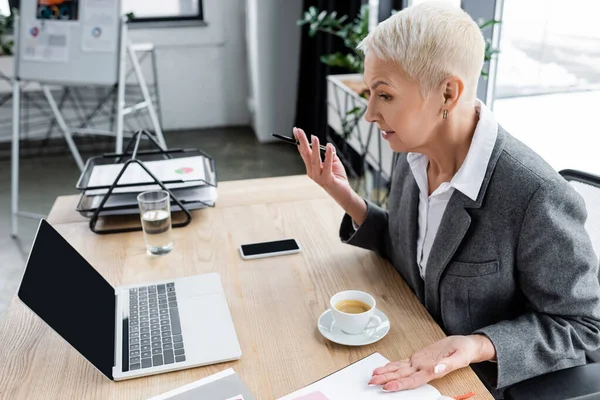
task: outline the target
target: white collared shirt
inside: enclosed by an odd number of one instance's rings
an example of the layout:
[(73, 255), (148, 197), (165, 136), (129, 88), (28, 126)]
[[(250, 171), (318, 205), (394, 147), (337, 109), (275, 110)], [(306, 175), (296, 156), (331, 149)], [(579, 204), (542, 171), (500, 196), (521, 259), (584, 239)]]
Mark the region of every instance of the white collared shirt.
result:
[(447, 205), (454, 191), (458, 190), (475, 201), (479, 194), (497, 137), (498, 125), (492, 113), (481, 101), (477, 99), (475, 107), (480, 117), (467, 155), (462, 165), (450, 182), (444, 182), (429, 196), (427, 172), (429, 161), (428, 157), (419, 153), (408, 153), (407, 159), (420, 191), (419, 197), (418, 218), (417, 263), (419, 267), (421, 278), (425, 278), (427, 264), (434, 241)]

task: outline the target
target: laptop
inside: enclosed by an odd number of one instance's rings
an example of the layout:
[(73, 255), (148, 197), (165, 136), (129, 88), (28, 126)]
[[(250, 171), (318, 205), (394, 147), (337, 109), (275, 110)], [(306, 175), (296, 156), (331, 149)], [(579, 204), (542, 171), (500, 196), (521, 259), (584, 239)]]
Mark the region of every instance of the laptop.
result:
[(41, 219), (18, 292), (19, 299), (105, 376), (115, 381), (235, 360), (241, 358), (241, 351), (219, 275), (212, 273), (113, 288), (47, 221)]

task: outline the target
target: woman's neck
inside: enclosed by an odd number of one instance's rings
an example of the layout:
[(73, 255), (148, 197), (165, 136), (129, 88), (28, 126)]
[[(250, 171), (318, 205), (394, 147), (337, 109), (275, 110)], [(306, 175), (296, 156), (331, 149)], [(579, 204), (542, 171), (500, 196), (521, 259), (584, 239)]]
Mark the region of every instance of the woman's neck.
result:
[[(443, 121), (440, 126), (433, 139), (431, 144), (425, 153), (429, 160), (427, 174), (430, 181), (430, 194), (443, 182), (450, 181), (463, 164), (469, 150), (471, 143), (478, 121), (478, 114), (472, 104), (458, 105), (448, 119)], [(432, 185), (436, 187), (431, 191)]]
[(443, 182), (450, 182), (465, 160), (473, 139), (479, 116), (473, 105), (462, 105), (457, 107), (447, 120), (443, 121), (435, 135), (431, 145), (425, 153), (429, 159), (429, 163), (427, 166), (427, 177), (430, 196)]

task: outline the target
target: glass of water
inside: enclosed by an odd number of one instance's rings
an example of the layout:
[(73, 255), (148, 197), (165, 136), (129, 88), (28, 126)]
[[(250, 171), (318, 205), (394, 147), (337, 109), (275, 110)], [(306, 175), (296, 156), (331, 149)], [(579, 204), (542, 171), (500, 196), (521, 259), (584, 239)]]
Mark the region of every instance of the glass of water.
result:
[(170, 204), (170, 197), (168, 192), (164, 190), (153, 190), (140, 193), (137, 198), (140, 210), (141, 219), (146, 245), (149, 252), (154, 255), (168, 254), (173, 248), (172, 236), (172, 228)]

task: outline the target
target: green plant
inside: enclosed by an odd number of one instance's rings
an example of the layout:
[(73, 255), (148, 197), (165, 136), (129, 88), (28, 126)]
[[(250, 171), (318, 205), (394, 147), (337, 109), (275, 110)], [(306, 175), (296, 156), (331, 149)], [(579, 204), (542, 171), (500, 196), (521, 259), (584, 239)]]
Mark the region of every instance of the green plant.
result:
[(309, 25), (308, 35), (313, 38), (318, 32), (324, 32), (338, 37), (342, 39), (345, 45), (351, 52), (347, 54), (343, 54), (339, 52), (332, 54), (321, 56), (320, 60), (327, 65), (335, 67), (341, 67), (353, 72), (362, 73), (364, 64), (364, 57), (361, 53), (356, 51), (356, 47), (363, 38), (368, 34), (369, 16), (369, 7), (367, 3), (360, 8), (358, 16), (353, 20), (349, 22), (347, 16), (338, 17), (336, 12), (318, 11), (317, 7), (310, 7), (304, 14), (302, 19), (298, 21), (298, 25)]
[[(0, 14), (0, 56), (8, 56), (13, 54), (14, 41), (11, 39), (7, 39), (7, 35), (12, 32), (13, 27), (14, 23), (14, 19), (12, 15), (5, 16), (7, 15)], [(12, 13), (16, 12), (14, 9)]]
[[(338, 37), (342, 39), (346, 47), (352, 51), (348, 54), (343, 54), (339, 52), (332, 54), (321, 56), (320, 60), (327, 65), (331, 66), (344, 68), (351, 72), (358, 73), (362, 73), (364, 66), (364, 57), (361, 52), (356, 51), (356, 47), (364, 37), (368, 34), (369, 18), (369, 6), (366, 4), (362, 6), (358, 15), (354, 20), (349, 21), (346, 15), (338, 17), (336, 12), (319, 11), (316, 7), (310, 7), (304, 14), (302, 18), (298, 21), (298, 25), (309, 25), (308, 35), (313, 38), (318, 32), (327, 33)], [(487, 38), (484, 57), (484, 61), (490, 61), (499, 50), (492, 48), (492, 42)], [(478, 25), (481, 31), (500, 23), (500, 21), (493, 19), (485, 21), (479, 21)], [(481, 75), (487, 78), (489, 74), (482, 69)], [(398, 11), (394, 10), (392, 14)]]
[[(320, 11), (315, 7), (310, 7), (297, 23), (301, 26), (308, 25), (308, 31), (309, 37), (314, 37), (319, 31), (336, 36), (342, 39), (346, 47), (351, 51), (347, 55), (340, 52), (319, 57), (322, 63), (334, 67), (342, 67), (353, 73), (363, 73), (364, 65), (364, 55), (355, 49), (362, 39), (367, 36), (369, 24), (369, 5), (365, 4), (361, 8), (357, 17), (353, 20), (349, 21), (346, 15), (338, 17), (337, 12)], [(341, 118), (342, 131), (341, 136), (346, 140), (366, 110), (366, 107), (354, 107)], [(486, 39), (484, 61), (490, 61), (499, 51), (493, 48), (490, 40)], [(493, 20), (479, 21), (478, 26), (482, 31), (499, 23), (501, 21)], [(484, 78), (488, 77), (488, 72), (482, 69), (481, 74)], [(365, 92), (360, 92), (359, 96), (366, 98)], [(398, 12), (394, 10), (392, 14)]]
[[(484, 61), (487, 62), (491, 61), (491, 60), (495, 54), (499, 53), (499, 50), (492, 47), (491, 39), (486, 39), (486, 42), (484, 56)], [(502, 22), (498, 20), (493, 19), (488, 21), (480, 20), (478, 24), (481, 31), (485, 31), (484, 30), (491, 27)], [(486, 80), (489, 76), (488, 72), (482, 69), (481, 74)]]

